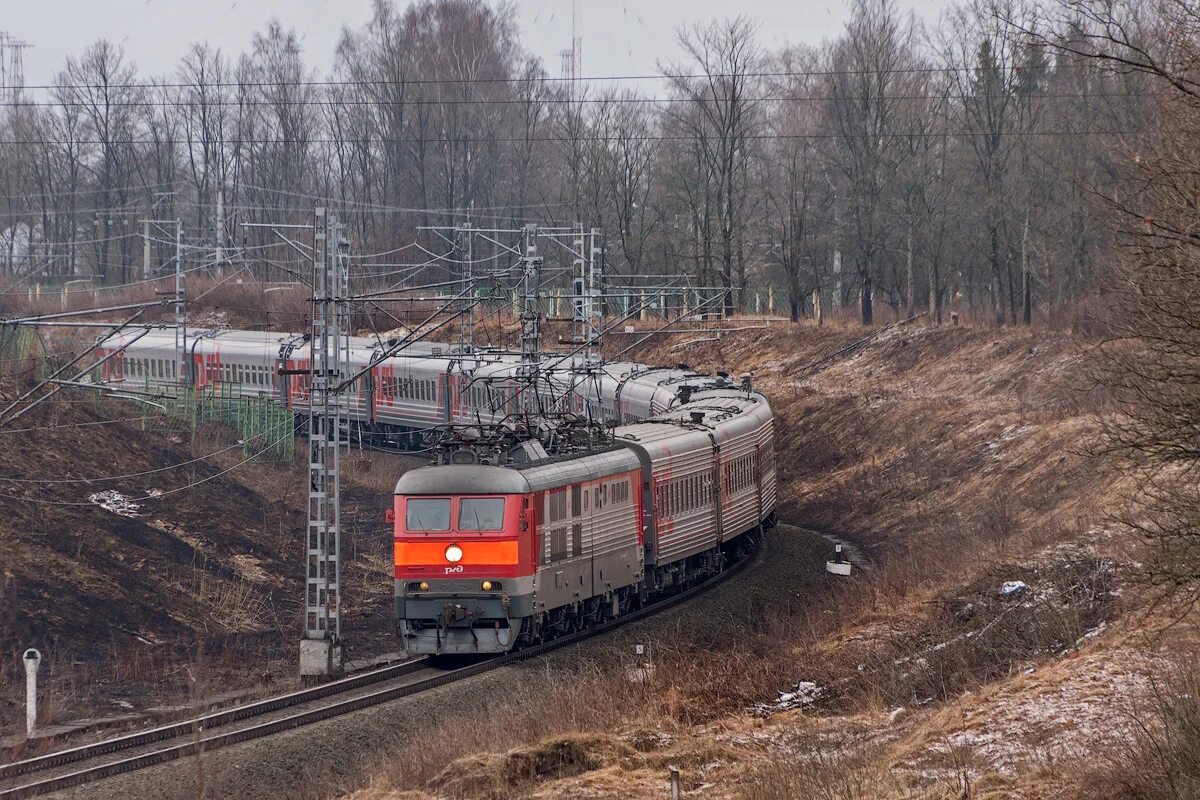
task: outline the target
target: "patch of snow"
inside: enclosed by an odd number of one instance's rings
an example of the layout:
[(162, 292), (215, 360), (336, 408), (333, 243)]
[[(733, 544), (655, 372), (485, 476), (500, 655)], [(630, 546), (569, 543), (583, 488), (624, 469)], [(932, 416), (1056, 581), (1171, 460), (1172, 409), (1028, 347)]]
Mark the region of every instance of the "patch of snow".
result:
[(1028, 585), (1022, 581), (1018, 580), (1007, 581), (1000, 586), (999, 594), (1002, 596), (1010, 596), (1022, 593), (1029, 589)]
[(140, 506), (127, 496), (116, 490), (107, 490), (87, 496), (87, 500), (117, 515), (129, 518), (138, 518)]
[(774, 713), (803, 707), (813, 704), (822, 696), (825, 690), (815, 682), (809, 681), (800, 681), (794, 685), (792, 691), (779, 693), (777, 700), (772, 703), (759, 704), (752, 710), (762, 716), (769, 716)]
[(988, 456), (994, 458), (1000, 458), (1000, 451), (1004, 445), (1013, 441), (1037, 429), (1037, 425), (1024, 425), (1020, 426), (1012, 425), (1008, 425), (1003, 428), (996, 439), (984, 443), (984, 447)]
[(654, 671), (653, 665), (646, 665), (630, 667), (626, 672), (627, 678), (630, 682), (637, 683), (643, 683), (647, 682), (653, 677)]
[(959, 730), (945, 733), (942, 740), (931, 745), (932, 753), (970, 752), (976, 774), (988, 771), (1011, 774), (1041, 763), (1079, 757), (1099, 746), (1120, 740), (1134, 722), (1130, 712), (1114, 706), (1114, 700), (1144, 696), (1149, 687), (1149, 674), (1154, 668), (1154, 661), (1138, 654), (1123, 652), (1090, 655), (1074, 661), (1065, 679), (1057, 684), (1043, 683), (1030, 686), (1023, 692), (998, 698), (972, 713), (964, 715), (965, 723)]
[(1106, 629), (1107, 623), (1102, 620), (1099, 624), (1082, 634), (1076, 642), (1076, 647), (1088, 640), (1095, 638)]
[(641, 730), (622, 735), (622, 739), (641, 751), (663, 749), (670, 746), (676, 739), (670, 734), (660, 731)]
[(1011, 441), (1027, 434), (1037, 429), (1037, 425), (1029, 425), (1015, 426), (1009, 425), (1001, 432), (1001, 441)]

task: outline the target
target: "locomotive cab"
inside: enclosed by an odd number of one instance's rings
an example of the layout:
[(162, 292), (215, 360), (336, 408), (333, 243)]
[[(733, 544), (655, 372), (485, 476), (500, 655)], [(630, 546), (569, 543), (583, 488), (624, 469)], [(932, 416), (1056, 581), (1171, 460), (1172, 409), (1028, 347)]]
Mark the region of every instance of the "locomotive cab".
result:
[(394, 549), (396, 618), (405, 648), (413, 654), (494, 654), (510, 651), (520, 632), (520, 620), (532, 612), (534, 597), (534, 522), (529, 486), (519, 471), (502, 467), (473, 465), (413, 469), (400, 478), (394, 496)]

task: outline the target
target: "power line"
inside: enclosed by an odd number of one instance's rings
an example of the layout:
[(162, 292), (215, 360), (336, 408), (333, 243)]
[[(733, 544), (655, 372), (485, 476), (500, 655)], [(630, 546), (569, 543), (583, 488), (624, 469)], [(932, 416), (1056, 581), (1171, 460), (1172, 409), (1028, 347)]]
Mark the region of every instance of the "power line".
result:
[[(253, 460), (277, 445), (287, 437), (281, 435), (259, 450), (255, 452), (228, 468), (199, 480), (191, 482), (183, 486), (138, 497), (128, 498), (132, 501), (142, 502), (157, 499), (180, 492), (189, 490), (227, 474)], [(0, 498), (4, 498), (24, 502), (31, 502), (44, 505), (69, 506), (96, 506), (96, 503), (90, 502), (49, 500), (30, 496), (0, 494)], [(293, 420), (288, 419), (282, 421), (268, 430), (268, 434), (286, 424), (290, 426), (295, 424)]]
[[(568, 84), (577, 79), (543, 74), (535, 76), (502, 76), (482, 78), (428, 78), (329, 80), (214, 81), (202, 84), (135, 81), (120, 84), (60, 83), (17, 86), (0, 86), (0, 91), (19, 89), (30, 91), (64, 91), (89, 89), (111, 93), (139, 89), (244, 88), (279, 88), (379, 86), (535, 84)], [(852, 70), (797, 70), (696, 73), (665, 73), (582, 77), (577, 80), (589, 83), (659, 80), (677, 81), (740, 78), (861, 76), (885, 73), (891, 75), (938, 74), (973, 74), (978, 71), (975, 65), (956, 67), (911, 67), (883, 70), (866, 69)], [(1081, 69), (1103, 72), (1092, 63), (1067, 63), (1047, 67), (1047, 74), (1062, 70)]]
[[(257, 192), (263, 192), (354, 207), (359, 210), (405, 213), (460, 214), (469, 213), (476, 219), (508, 219), (512, 214), (497, 215), (480, 213), (486, 210), (511, 211), (532, 209), (567, 208), (570, 203), (534, 203), (519, 205), (474, 205), (470, 207), (424, 207), (400, 206), (311, 193), (291, 191), (236, 182), (228, 187), (232, 191), (252, 195)], [(76, 219), (78, 225), (86, 227), (88, 216), (136, 216), (145, 212), (142, 208), (134, 205), (101, 208), (85, 207), (72, 212), (59, 210), (49, 213), (55, 223), (63, 223), (69, 219)], [(227, 214), (240, 211), (266, 212), (270, 211), (302, 213), (302, 207), (240, 203), (226, 203), (225, 207)], [(0, 218), (33, 219), (41, 216), (42, 211), (34, 205), (23, 211), (7, 212), (0, 211)], [(211, 210), (215, 206), (214, 202), (203, 203), (189, 200), (175, 200), (173, 207)], [(63, 199), (73, 197), (71, 191), (51, 194), (27, 195), (22, 198), (28, 201), (49, 198)], [(56, 243), (63, 245), (80, 244), (81, 241)], [(173, 241), (157, 240), (173, 245)], [(140, 232), (125, 235), (141, 236)], [(182, 182), (187, 186), (192, 186), (192, 182)], [(46, 140), (45, 144), (54, 144)]]
[[(0, 430), (0, 435), (5, 435), (87, 427), (142, 421), (160, 418), (161, 415), (143, 415), (143, 416), (81, 422), (39, 426), (17, 429), (8, 429)], [(56, 400), (58, 404), (64, 400)], [(90, 400), (86, 402), (95, 402)]]
[[(371, 98), (315, 99), (302, 102), (234, 99), (208, 101), (197, 103), (169, 99), (128, 101), (117, 100), (108, 103), (109, 108), (146, 108), (233, 107), (325, 107), (336, 108), (348, 106), (455, 106), (530, 105), (532, 101), (522, 98), (417, 98), (396, 102)], [(543, 98), (532, 102), (537, 105), (554, 106), (615, 105), (661, 105), (698, 102), (695, 97), (688, 95), (665, 97), (594, 97), (577, 99), (559, 98)], [(872, 98), (882, 102), (944, 100), (982, 100), (1016, 95), (1011, 90), (973, 94), (950, 93), (883, 95)], [(1137, 98), (1165, 95), (1166, 92), (1057, 92), (1034, 92), (1026, 96), (1031, 99), (1113, 98)], [(791, 94), (738, 98), (740, 103), (825, 102), (841, 99), (854, 99), (855, 94), (837, 95)], [(21, 108), (62, 108), (91, 107), (90, 103), (58, 100), (46, 101), (0, 101), (0, 107)], [(705, 96), (706, 101), (714, 100)]]
[[(904, 132), (882, 133), (873, 138), (892, 139), (929, 139), (990, 137), (999, 136), (1007, 138), (1046, 137), (1074, 137), (1143, 134), (1144, 130), (1108, 129), (1090, 129), (1085, 130), (1011, 131), (994, 132), (988, 131)], [(661, 134), (663, 135), (612, 136), (461, 137), (452, 139), (457, 143), (480, 144), (503, 143), (548, 143), (569, 144), (588, 143), (697, 141), (705, 138), (699, 135)], [(756, 141), (797, 140), (827, 140), (848, 138), (838, 133), (815, 133), (811, 134), (746, 134), (740, 139)], [(324, 138), (300, 139), (264, 138), (240, 141), (251, 144), (291, 146), (344, 143), (344, 140)], [(369, 142), (381, 144), (415, 144), (441, 141), (432, 137), (428, 139), (408, 138), (372, 138)], [(62, 144), (63, 143), (43, 140), (0, 140), (0, 145)], [(140, 146), (150, 143), (143, 140), (127, 139), (107, 142), (108, 145)], [(75, 144), (107, 144), (100, 140), (75, 141)], [(467, 209), (459, 209), (460, 213), (465, 213)], [(416, 212), (423, 209), (409, 209)]]
[(127, 479), (156, 474), (192, 465), (217, 455), (244, 446), (239, 442), (201, 456), (176, 464), (139, 472), (90, 478), (44, 479), (29, 479), (13, 478), (0, 476), (0, 480), (12, 483), (33, 484), (63, 484), (94, 483)]

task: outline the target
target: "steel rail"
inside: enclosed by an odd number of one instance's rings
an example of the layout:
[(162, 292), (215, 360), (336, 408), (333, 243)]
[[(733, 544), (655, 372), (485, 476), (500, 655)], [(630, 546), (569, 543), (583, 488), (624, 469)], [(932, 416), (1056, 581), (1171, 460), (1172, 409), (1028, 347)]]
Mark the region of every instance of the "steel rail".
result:
[(328, 683), (163, 725), (157, 727), (50, 753), (0, 766), (0, 779), (8, 779), (24, 774), (41, 771), (194, 733), (196, 729), (206, 730), (313, 701), (401, 676), (429, 666), (427, 657), (361, 673)]
[[(421, 693), (581, 642), (680, 604), (736, 575), (752, 563), (757, 563), (766, 548), (761, 533), (755, 540), (755, 549), (717, 575), (683, 591), (596, 626), (528, 648), (447, 672), (441, 675), (384, 689), (278, 719), (190, 741), (35, 782), (0, 790), (0, 800), (18, 800), (78, 786), (98, 780), (295, 729), (384, 703)], [(170, 729), (177, 730), (171, 738), (196, 734), (208, 727), (195, 728), (198, 721), (227, 716), (223, 724), (302, 704), (348, 690), (350, 681), (364, 681), (358, 686), (369, 685), (404, 673), (366, 679), (391, 670), (407, 667), (409, 672), (428, 665), (426, 658), (335, 682), (149, 731), (83, 746), (74, 751), (93, 749), (92, 754), (53, 763), (49, 760), (73, 751), (63, 751), (5, 766), (10, 775), (19, 775), (138, 746), (134, 744), (105, 747)], [(154, 738), (139, 743), (147, 744), (163, 740)]]

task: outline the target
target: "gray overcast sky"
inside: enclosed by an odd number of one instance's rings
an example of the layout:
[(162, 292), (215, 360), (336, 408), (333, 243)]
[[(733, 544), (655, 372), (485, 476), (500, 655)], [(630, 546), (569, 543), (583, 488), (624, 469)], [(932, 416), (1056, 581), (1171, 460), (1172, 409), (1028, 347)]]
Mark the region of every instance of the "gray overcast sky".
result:
[[(253, 33), (275, 16), (302, 36), (308, 62), (322, 72), (330, 66), (340, 29), (361, 27), (370, 17), (371, 0), (73, 0), (7, 0), (0, 22), (0, 29), (35, 45), (24, 53), (27, 85), (48, 83), (68, 57), (102, 36), (122, 45), (143, 76), (170, 73), (189, 44), (204, 39), (232, 54), (248, 49)], [(786, 41), (815, 43), (838, 34), (846, 18), (846, 3), (831, 0), (647, 0), (581, 0), (584, 77), (654, 73), (657, 60), (677, 57), (673, 31), (682, 24), (742, 14), (759, 22), (763, 43), (772, 47)], [(516, 4), (524, 45), (542, 58), (550, 75), (560, 74), (559, 51), (570, 46), (571, 0), (521, 0)], [(931, 23), (949, 0), (900, 0), (900, 7), (914, 9)]]

